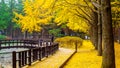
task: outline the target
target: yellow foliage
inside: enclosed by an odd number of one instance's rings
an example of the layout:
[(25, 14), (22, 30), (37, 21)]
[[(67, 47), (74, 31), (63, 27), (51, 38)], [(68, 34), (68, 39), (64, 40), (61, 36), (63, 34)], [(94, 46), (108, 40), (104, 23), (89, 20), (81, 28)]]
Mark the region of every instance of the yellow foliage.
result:
[[(27, 0), (23, 1), (23, 12), (22, 14), (16, 13), (15, 14), (15, 18), (12, 20), (14, 21), (19, 24), (20, 24), (23, 31), (27, 31), (26, 30), (30, 32), (35, 31), (40, 31), (41, 29), (41, 25), (44, 24), (48, 24), (48, 23), (51, 19), (52, 18), (54, 17), (55, 18), (55, 22), (59, 24), (57, 25), (63, 24), (61, 23), (66, 23), (69, 28), (76, 31), (80, 31), (87, 32), (87, 31), (89, 28), (86, 18), (87, 19), (89, 20), (89, 15), (85, 15), (88, 14), (92, 11), (90, 10), (92, 9), (88, 8), (92, 6), (91, 3), (85, 4), (87, 3), (83, 0), (68, 0), (70, 1), (66, 0)], [(87, 12), (88, 11), (90, 12)]]
[[(59, 0), (61, 1), (57, 1), (56, 5), (58, 5), (54, 8), (56, 8), (55, 11), (56, 12), (55, 17), (55, 22), (59, 25), (63, 24), (61, 23), (66, 23), (69, 28), (75, 31), (80, 31), (87, 32), (87, 31), (89, 28), (88, 23), (86, 19), (90, 20), (89, 19), (89, 16), (85, 14), (85, 13), (89, 14), (91, 11), (89, 7), (88, 9), (88, 5), (83, 1), (85, 0), (68, 0), (70, 1), (66, 0)], [(83, 12), (84, 10), (85, 12), (86, 13)], [(89, 6), (91, 6), (90, 4)], [(87, 12), (88, 11), (90, 12)]]
[(93, 52), (89, 51), (82, 51), (84, 52), (79, 52), (74, 55), (73, 57), (67, 64), (64, 68), (101, 68), (101, 60), (102, 62), (101, 57), (97, 56), (96, 55), (96, 51), (91, 51)]
[(82, 44), (82, 40), (83, 41), (81, 38), (77, 37), (69, 36), (65, 36), (67, 37), (63, 37), (55, 39), (55, 42), (58, 42), (61, 47), (74, 48), (75, 48), (76, 43), (77, 44), (79, 48)]
[(116, 43), (115, 44), (115, 58), (116, 64), (116, 68), (120, 68), (120, 44)]
[[(102, 58), (101, 56), (97, 56), (97, 52), (98, 51), (94, 50), (94, 46), (92, 44), (89, 40), (84, 40), (82, 46), (80, 47), (78, 51), (63, 68), (101, 68)], [(59, 68), (59, 67), (63, 61), (73, 53), (73, 51), (69, 49), (61, 48), (60, 49), (57, 53), (52, 56), (51, 56), (45, 60), (41, 61), (40, 62), (28, 67), (29, 68), (40, 68), (38, 67), (47, 68), (45, 67), (50, 68)], [(120, 62), (119, 64), (120, 60), (119, 58), (120, 56), (120, 52), (119, 54), (120, 50), (120, 44), (116, 43), (115, 44), (115, 55), (116, 61), (115, 59), (116, 63), (116, 68), (120, 68)], [(62, 38), (61, 40), (63, 40)]]
[(97, 52), (98, 51), (94, 50), (94, 48), (91, 42), (89, 41), (83, 41), (83, 45), (80, 47), (78, 51), (67, 64), (64, 68), (101, 68), (102, 57), (98, 56), (97, 57)]
[(89, 41), (91, 40), (83, 40), (83, 42), (82, 46), (78, 49), (83, 50), (93, 50), (94, 48), (93, 44)]
[(27, 32), (40, 31), (42, 29), (41, 26), (41, 25), (45, 24), (49, 24), (47, 23), (51, 20), (52, 16), (50, 14), (51, 12), (52, 11), (47, 9), (51, 7), (50, 6), (52, 2), (51, 0), (26, 0), (24, 1), (23, 2), (23, 14), (20, 14), (16, 12), (14, 12), (15, 16), (16, 17), (12, 20), (15, 22), (19, 24), (20, 24), (20, 25), (22, 29), (22, 31), (29, 31)]
[[(64, 68), (101, 68), (102, 61), (102, 57), (101, 56), (97, 56), (97, 52), (98, 51), (94, 50), (94, 48), (91, 42), (89, 41), (83, 41), (83, 45), (79, 48), (78, 52), (74, 55), (66, 65)], [(120, 56), (120, 52), (119, 54), (120, 50), (120, 44), (116, 43), (115, 44), (115, 54), (116, 68), (119, 68), (120, 66), (120, 62), (119, 64), (120, 60), (119, 58)]]

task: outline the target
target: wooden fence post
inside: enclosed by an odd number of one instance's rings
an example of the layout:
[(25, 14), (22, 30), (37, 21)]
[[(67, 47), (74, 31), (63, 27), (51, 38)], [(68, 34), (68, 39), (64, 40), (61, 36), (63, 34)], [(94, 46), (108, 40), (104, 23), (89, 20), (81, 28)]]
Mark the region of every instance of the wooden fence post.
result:
[(16, 68), (16, 51), (13, 51), (12, 54), (12, 58), (13, 68)]
[(41, 61), (41, 47), (39, 47), (39, 61)]
[(48, 59), (48, 42), (46, 42), (45, 53), (46, 51), (46, 56)]
[(29, 59), (28, 60), (30, 66), (31, 64), (31, 56), (32, 58), (31, 54), (31, 50), (30, 48), (29, 52), (28, 56), (29, 54)]
[(19, 68), (21, 68), (21, 52), (18, 53), (19, 63)]

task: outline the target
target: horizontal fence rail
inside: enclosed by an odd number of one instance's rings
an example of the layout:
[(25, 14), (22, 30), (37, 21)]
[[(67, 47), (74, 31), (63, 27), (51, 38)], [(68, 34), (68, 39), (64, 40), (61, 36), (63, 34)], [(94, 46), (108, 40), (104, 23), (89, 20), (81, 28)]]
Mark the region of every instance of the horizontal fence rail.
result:
[(51, 41), (47, 41), (35, 40), (21, 39), (14, 39), (10, 40), (0, 40), (0, 49), (13, 48), (35, 48), (44, 46), (49, 45), (51, 45)]
[(33, 40), (0, 40), (0, 49), (9, 48), (18, 48), (22, 47), (25, 48), (29, 48), (29, 50), (19, 51), (20, 52), (13, 51), (12, 54), (12, 68), (21, 68), (26, 65), (30, 65), (34, 62), (38, 60), (41, 61), (41, 59), (42, 59), (49, 56), (50, 55), (54, 54), (58, 49), (59, 48), (58, 43), (52, 43), (48, 41)]

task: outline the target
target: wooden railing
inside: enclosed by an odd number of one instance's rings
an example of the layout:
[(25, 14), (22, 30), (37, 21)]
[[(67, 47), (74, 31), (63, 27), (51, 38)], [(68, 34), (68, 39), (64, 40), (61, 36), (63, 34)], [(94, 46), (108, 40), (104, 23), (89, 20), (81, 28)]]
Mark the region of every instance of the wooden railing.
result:
[(40, 61), (41, 59), (49, 56), (50, 55), (54, 54), (58, 49), (58, 44), (54, 44), (52, 45), (43, 47), (35, 48), (24, 51), (16, 52), (14, 50), (13, 54), (13, 58), (12, 56), (13, 60), (12, 59), (13, 63), (13, 68), (20, 68), (26, 65), (30, 65), (34, 62), (38, 60)]
[[(19, 47), (30, 48), (39, 47), (39, 41), (37, 40), (31, 40), (19, 39), (16, 39), (12, 40), (0, 40), (0, 49), (9, 48), (21, 48)], [(36, 44), (38, 46), (33, 46)]]
[(44, 46), (47, 44), (51, 45), (51, 43), (52, 42), (48, 41), (34, 40), (22, 39), (21, 39), (14, 39), (10, 40), (0, 40), (0, 49), (11, 48), (35, 48), (39, 47)]
[(0, 49), (6, 48), (17, 47), (17, 48), (21, 47), (25, 48), (29, 48), (29, 50), (21, 51), (18, 52), (14, 51), (12, 53), (12, 65), (13, 67), (11, 68), (21, 68), (26, 65), (30, 65), (34, 62), (38, 60), (40, 61), (42, 59), (49, 56), (50, 55), (54, 54), (58, 49), (59, 48), (58, 43), (44, 42), (42, 42), (38, 40), (0, 40)]

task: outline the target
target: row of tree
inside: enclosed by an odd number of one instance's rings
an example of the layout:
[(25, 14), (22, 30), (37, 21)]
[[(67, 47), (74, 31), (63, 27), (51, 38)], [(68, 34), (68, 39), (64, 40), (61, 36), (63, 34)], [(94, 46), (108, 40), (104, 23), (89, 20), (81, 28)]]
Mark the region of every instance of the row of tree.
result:
[[(24, 15), (18, 14), (16, 14), (17, 18), (19, 18), (19, 20), (15, 21), (22, 25), (23, 30), (34, 31), (34, 29), (31, 29), (31, 26), (39, 30), (41, 29), (37, 27), (40, 27), (42, 23), (43, 24), (46, 24), (46, 19), (48, 23), (50, 19), (47, 18), (50, 17), (51, 17), (55, 19), (54, 21), (59, 25), (62, 25), (60, 24), (65, 23), (70, 29), (80, 31), (87, 32), (89, 29), (90, 36), (91, 34), (91, 39), (95, 47), (98, 51), (98, 55), (104, 55), (103, 56), (102, 68), (115, 68), (115, 62), (114, 47), (112, 23), (111, 7), (110, 2), (109, 0), (98, 0), (96, 1), (92, 0), (86, 1), (88, 0), (68, 0), (70, 1), (64, 0), (50, 0), (52, 1), (44, 0), (39, 1), (37, 0), (26, 0), (24, 3), (25, 8), (24, 6), (25, 13)], [(26, 25), (25, 27), (24, 24), (29, 25), (27, 24), (31, 24), (26, 29)], [(104, 47), (103, 46), (103, 50), (102, 49), (102, 43)], [(27, 21), (25, 20), (27, 17)], [(33, 6), (30, 5), (33, 4)], [(102, 54), (102, 50), (103, 52), (103, 54)], [(39, 2), (39, 6), (38, 4)], [(49, 6), (48, 4), (49, 2)], [(90, 12), (87, 12), (88, 11)], [(45, 21), (42, 21), (43, 20)], [(32, 23), (29, 23), (30, 22)]]
[[(61, 8), (56, 10), (62, 10), (62, 11), (57, 11), (56, 18), (55, 22), (58, 22), (60, 23), (58, 25), (60, 26), (56, 27), (52, 26), (49, 28), (46, 29), (49, 30), (50, 33), (54, 33), (57, 36), (63, 36), (63, 34), (68, 35), (76, 35), (84, 37), (84, 35), (83, 34), (87, 32), (88, 34), (88, 31), (90, 28), (90, 27), (87, 27), (92, 24), (88, 23), (90, 24), (86, 24), (86, 22), (82, 21), (83, 19), (85, 19), (89, 21), (93, 18), (88, 18), (90, 17), (91, 16), (89, 12), (87, 14), (86, 10), (87, 11), (86, 9), (89, 8), (91, 8), (91, 5), (90, 7), (84, 4), (82, 5), (75, 5), (71, 4), (68, 2), (65, 4), (63, 5), (65, 5), (69, 3), (70, 4), (66, 7), (66, 11), (65, 8), (58, 6), (57, 7)], [(1, 9), (0, 13), (1, 11), (0, 22), (1, 20), (0, 26), (1, 24), (0, 32), (2, 32), (7, 35), (11, 37), (19, 37), (16, 35), (20, 34), (19, 35), (23, 34), (21, 32), (21, 30), (19, 27), (21, 26), (15, 24), (12, 20), (12, 19), (14, 16), (13, 11), (15, 11), (19, 13), (23, 13), (21, 14), (25, 13), (22, 11), (23, 7), (22, 2), (21, 0), (1, 0), (0, 2), (1, 7), (0, 9)], [(112, 4), (112, 11), (114, 23), (113, 24), (114, 30), (114, 34), (115, 40), (119, 39), (119, 32), (118, 34), (119, 26), (118, 24), (119, 20), (119, 9), (118, 11), (119, 6), (119, 2), (117, 1), (118, 2), (113, 1)], [(58, 15), (62, 13), (64, 13), (64, 21), (65, 19), (67, 20), (66, 16), (67, 18), (68, 17), (69, 18), (70, 22), (70, 23), (65, 22), (61, 22), (61, 24), (59, 21), (61, 20), (59, 19), (63, 19), (59, 17), (63, 17), (62, 15), (60, 15), (62, 16)], [(90, 30), (89, 32), (91, 35), (91, 39), (94, 41), (98, 41), (96, 40), (97, 38), (98, 37), (94, 38), (94, 36), (98, 36), (96, 35), (98, 34), (92, 33), (92, 30)], [(70, 8), (70, 5), (75, 6), (83, 6), (80, 8), (76, 10), (74, 10), (76, 8), (71, 9), (73, 10), (67, 10)], [(76, 23), (74, 24), (74, 20), (77, 19), (75, 22), (77, 22), (79, 17), (82, 19), (82, 20), (81, 20), (82, 24), (80, 23)], [(65, 11), (68, 12), (70, 11), (71, 13), (68, 13), (70, 14), (69, 17), (64, 12)], [(50, 23), (50, 24), (46, 26), (47, 28), (50, 25), (54, 25), (56, 26), (56, 24), (52, 23)], [(91, 29), (93, 29), (93, 31), (95, 31), (94, 29), (98, 27), (91, 27)], [(76, 13), (76, 12), (80, 11), (81, 13)], [(56, 30), (52, 29), (54, 30), (51, 29), (54, 28), (58, 29)], [(79, 27), (79, 24), (82, 26), (83, 27)], [(81, 9), (82, 7), (82, 11), (78, 10)], [(62, 8), (63, 9), (65, 10), (63, 12)], [(73, 15), (71, 14), (73, 12), (74, 12)], [(75, 19), (72, 20), (72, 18), (75, 18)], [(45, 26), (42, 25), (42, 27), (45, 27)], [(74, 16), (78, 16), (78, 17), (74, 17)], [(89, 11), (91, 10), (88, 9), (88, 10)], [(83, 14), (82, 12), (85, 12)], [(86, 14), (87, 16), (84, 15)], [(59, 33), (64, 33), (62, 34)], [(72, 15), (72, 17), (70, 16)], [(86, 16), (87, 18), (85, 18)], [(53, 22), (52, 20), (51, 22)], [(74, 25), (72, 25), (73, 23)], [(73, 31), (74, 29), (74, 33)], [(95, 42), (94, 44), (96, 44)], [(80, 33), (82, 34), (79, 34)]]
[[(0, 34), (6, 35), (10, 37), (11, 38), (23, 38), (24, 35), (24, 38), (27, 38), (28, 35), (35, 35), (36, 33), (30, 34), (30, 33), (27, 32), (29, 31), (22, 32), (21, 28), (20, 30), (20, 25), (15, 23), (13, 18), (15, 17), (15, 12), (19, 13), (24, 14), (23, 5), (22, 3), (25, 1), (19, 0), (0, 0), (0, 27), (1, 25), (0, 30)], [(43, 35), (44, 34), (46, 30), (50, 32), (48, 33), (54, 34), (56, 36), (63, 36), (64, 34), (69, 35), (70, 35), (74, 34), (75, 32), (73, 33), (73, 31), (68, 29), (67, 28), (65, 25), (59, 26), (58, 27), (55, 23), (54, 24), (52, 20), (53, 20), (52, 18), (51, 21), (50, 20), (49, 25), (42, 25), (42, 26), (44, 30), (42, 30)], [(66, 28), (65, 30), (65, 31), (64, 33), (62, 29), (65, 28)], [(38, 32), (37, 32), (38, 35), (40, 33)], [(28, 25), (30, 25), (29, 23)], [(26, 27), (27, 29), (27, 26)], [(53, 29), (54, 28), (56, 29)]]
[[(5, 4), (4, 2), (6, 1), (2, 0), (1, 3), (3, 9), (1, 10), (0, 11), (4, 12), (9, 10), (10, 14), (9, 13), (4, 16), (0, 16), (1, 17), (1, 21), (5, 24), (7, 22), (9, 22), (5, 25), (9, 25), (6, 27), (3, 27), (1, 28), (2, 30), (7, 28), (7, 27), (12, 28), (13, 28), (13, 23), (12, 23), (13, 21), (16, 22), (21, 28), (23, 32), (30, 32), (43, 31), (43, 27), (44, 29), (51, 28), (51, 23), (52, 25), (55, 23), (55, 27), (54, 25), (53, 28), (60, 28), (56, 26), (64, 27), (64, 33), (67, 28), (68, 28), (77, 32), (83, 32), (88, 34), (91, 36), (91, 40), (97, 51), (98, 49), (98, 55), (101, 56), (102, 54), (103, 58), (102, 67), (105, 68), (115, 68), (115, 63), (114, 46), (113, 31), (112, 27), (113, 25), (115, 27), (119, 26), (117, 24), (119, 21), (119, 9), (118, 11), (119, 5), (119, 1), (112, 1), (112, 8), (113, 14), (111, 11), (111, 4), (110, 0), (68, 0), (70, 1), (66, 0), (24, 0), (21, 5), (21, 1), (20, 0), (16, 1), (17, 0), (11, 0), (9, 1), (11, 5)], [(9, 31), (7, 32), (12, 33), (13, 33), (12, 30), (13, 29), (8, 29)], [(14, 16), (14, 18), (12, 22), (12, 19), (9, 17), (13, 17)], [(114, 22), (112, 26), (112, 20), (112, 18)], [(19, 5), (17, 6), (15, 8), (15, 5)], [(5, 9), (5, 7), (8, 8), (8, 9)], [(7, 18), (9, 19), (11, 20), (7, 20)], [(49, 31), (53, 33), (55, 32)], [(10, 7), (12, 9), (9, 9)], [(47, 26), (47, 28), (46, 27), (44, 26)], [(68, 32), (67, 30), (66, 33)], [(102, 48), (103, 45), (103, 50)], [(13, 15), (15, 14), (15, 16)], [(6, 22), (4, 22), (5, 20)]]

